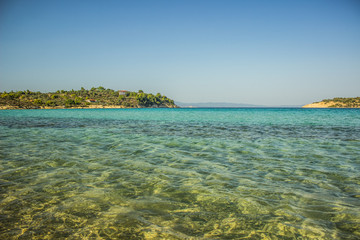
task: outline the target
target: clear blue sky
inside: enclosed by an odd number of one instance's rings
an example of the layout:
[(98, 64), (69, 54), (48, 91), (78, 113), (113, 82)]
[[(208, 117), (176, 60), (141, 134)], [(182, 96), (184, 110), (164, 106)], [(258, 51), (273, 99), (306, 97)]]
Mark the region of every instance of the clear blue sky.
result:
[(360, 96), (360, 0), (354, 0), (232, 0), (181, 0), (147, 1), (133, 0), (126, 1), (32, 0), (0, 0), (0, 91), (21, 90), (47, 91), (89, 88), (94, 86), (135, 91), (141, 89), (146, 92), (161, 93), (177, 101), (186, 102), (227, 102), (272, 105), (290, 104), (301, 105), (326, 98)]

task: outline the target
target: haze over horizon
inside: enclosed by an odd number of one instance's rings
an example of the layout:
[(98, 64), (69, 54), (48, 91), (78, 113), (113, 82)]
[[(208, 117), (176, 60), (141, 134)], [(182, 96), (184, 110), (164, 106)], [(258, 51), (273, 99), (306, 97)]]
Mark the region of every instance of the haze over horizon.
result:
[(106, 88), (161, 93), (178, 102), (222, 102), (264, 105), (302, 105), (327, 98), (359, 96), (360, 82), (360, 1), (352, 0), (287, 1), (283, 0), (273, 1), (258, 0), (252, 1), (94, 1), (1, 0), (0, 5), (0, 91), (28, 90), (47, 92), (62, 89), (67, 90), (102, 86)]

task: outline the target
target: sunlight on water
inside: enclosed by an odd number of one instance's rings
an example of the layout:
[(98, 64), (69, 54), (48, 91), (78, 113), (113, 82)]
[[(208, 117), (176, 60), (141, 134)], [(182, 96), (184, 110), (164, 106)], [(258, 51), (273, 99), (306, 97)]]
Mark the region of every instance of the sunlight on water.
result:
[(250, 109), (118, 109), (114, 110), (42, 110), (0, 111), (0, 239), (360, 239), (360, 110)]

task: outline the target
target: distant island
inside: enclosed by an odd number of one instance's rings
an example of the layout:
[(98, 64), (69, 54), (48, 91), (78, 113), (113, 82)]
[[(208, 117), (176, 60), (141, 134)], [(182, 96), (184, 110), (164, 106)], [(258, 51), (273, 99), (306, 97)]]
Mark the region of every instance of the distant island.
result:
[(111, 89), (106, 89), (102, 86), (95, 88), (94, 87), (89, 90), (84, 89), (67, 91), (63, 90), (59, 90), (55, 92), (44, 93), (29, 91), (30, 90), (22, 91), (0, 92), (0, 109), (51, 109), (74, 108), (174, 108), (178, 107), (173, 100), (166, 97), (158, 93), (156, 95), (145, 93), (141, 90), (134, 92), (123, 90), (116, 91)]
[(259, 105), (243, 103), (220, 102), (197, 102), (193, 103), (175, 102), (176, 105), (182, 108), (298, 108), (302, 106), (300, 105)]
[(319, 102), (315, 102), (311, 104), (306, 104), (308, 105), (303, 106), (303, 108), (360, 108), (360, 97), (357, 97), (353, 98), (340, 98), (326, 99)]
[(264, 106), (250, 104), (238, 103), (217, 102), (207, 102), (191, 103), (175, 102), (176, 104), (177, 105), (183, 108), (245, 108), (258, 107), (262, 107)]

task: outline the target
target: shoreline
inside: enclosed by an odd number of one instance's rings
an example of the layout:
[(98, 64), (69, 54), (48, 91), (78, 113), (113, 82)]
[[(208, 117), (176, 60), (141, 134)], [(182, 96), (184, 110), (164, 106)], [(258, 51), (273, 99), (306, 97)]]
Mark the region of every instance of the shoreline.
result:
[(328, 102), (317, 102), (309, 104), (302, 106), (302, 108), (330, 108), (334, 109), (341, 108), (346, 108), (359, 109), (360, 107), (340, 107), (342, 106), (333, 107), (336, 103), (332, 101)]
[(117, 105), (93, 105), (77, 107), (67, 107), (63, 106), (49, 107), (26, 108), (21, 108), (17, 106), (12, 106), (6, 105), (8, 106), (0, 106), (0, 110), (36, 110), (36, 109), (40, 110), (45, 109), (43, 110), (56, 109), (129, 109), (148, 108), (179, 108), (178, 106), (174, 107), (162, 106), (142, 107), (141, 106), (133, 107), (128, 107)]
[[(68, 109), (142, 109), (167, 108), (171, 109), (176, 108), (183, 108), (176, 105), (177, 106), (157, 106), (145, 107), (141, 106), (131, 107), (127, 107), (119, 105), (91, 105), (87, 106), (69, 107), (61, 106), (51, 107), (47, 106), (43, 107), (23, 108), (17, 106), (13, 106), (8, 105), (4, 106), (0, 106), (0, 110), (45, 110)], [(360, 107), (330, 107), (334, 104), (332, 102), (330, 103), (319, 102), (317, 103), (313, 103), (309, 104), (299, 107), (294, 107), (294, 109), (308, 108), (319, 109), (324, 109), (328, 108), (333, 109), (359, 109)], [(289, 108), (287, 107), (253, 107), (256, 108)], [(186, 107), (182, 109), (204, 109), (208, 108), (208, 107), (204, 108), (196, 107), (198, 108), (192, 108)], [(242, 108), (253, 108), (251, 107), (239, 107)], [(220, 109), (222, 108), (216, 107), (212, 108), (216, 108)], [(238, 108), (234, 108), (232, 109), (236, 109)], [(210, 107), (209, 108), (213, 109)], [(226, 106), (225, 109), (227, 108)], [(293, 107), (288, 107), (291, 108)]]

